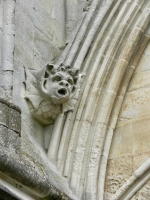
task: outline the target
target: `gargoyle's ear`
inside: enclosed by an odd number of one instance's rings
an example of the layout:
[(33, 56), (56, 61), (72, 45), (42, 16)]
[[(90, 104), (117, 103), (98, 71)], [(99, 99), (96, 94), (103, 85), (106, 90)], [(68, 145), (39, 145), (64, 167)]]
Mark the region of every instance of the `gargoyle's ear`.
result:
[(54, 65), (52, 64), (47, 64), (46, 67), (47, 71), (50, 72), (54, 69)]
[(54, 72), (54, 65), (52, 64), (47, 64), (43, 72), (44, 72), (43, 76), (45, 77), (43, 78), (48, 78), (50, 75), (51, 74), (55, 73)]
[(59, 69), (62, 71), (66, 71), (67, 67), (68, 66), (66, 66), (62, 63), (61, 62)]

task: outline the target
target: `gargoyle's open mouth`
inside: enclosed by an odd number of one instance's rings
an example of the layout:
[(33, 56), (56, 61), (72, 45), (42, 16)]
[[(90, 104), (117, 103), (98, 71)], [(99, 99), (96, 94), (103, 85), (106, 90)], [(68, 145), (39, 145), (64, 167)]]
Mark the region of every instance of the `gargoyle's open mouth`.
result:
[(57, 91), (59, 95), (64, 96), (67, 94), (67, 90), (65, 88), (61, 88), (63, 89), (60, 89)]

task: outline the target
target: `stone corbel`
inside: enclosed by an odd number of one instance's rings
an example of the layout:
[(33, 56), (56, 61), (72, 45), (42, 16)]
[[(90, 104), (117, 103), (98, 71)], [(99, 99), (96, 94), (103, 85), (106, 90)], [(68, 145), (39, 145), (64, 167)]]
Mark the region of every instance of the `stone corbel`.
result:
[(52, 64), (48, 64), (45, 68), (39, 71), (32, 71), (26, 68), (25, 67), (25, 72), (26, 82), (25, 80), (26, 90), (25, 99), (26, 99), (32, 116), (36, 119), (42, 124), (45, 125), (53, 124), (58, 114), (63, 113), (70, 110), (73, 110), (78, 98), (79, 93), (80, 89), (80, 84), (82, 75), (80, 74), (79, 73), (78, 69), (71, 68), (70, 66), (66, 66), (62, 64), (58, 66)]

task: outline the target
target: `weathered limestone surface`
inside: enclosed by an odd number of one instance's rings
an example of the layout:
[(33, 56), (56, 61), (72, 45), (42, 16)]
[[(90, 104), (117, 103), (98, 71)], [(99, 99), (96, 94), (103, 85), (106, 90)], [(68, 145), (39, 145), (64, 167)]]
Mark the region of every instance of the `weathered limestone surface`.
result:
[(131, 198), (131, 200), (135, 200), (140, 199), (145, 200), (149, 199), (150, 193), (150, 181), (148, 181), (144, 187), (139, 191), (135, 194), (133, 198)]
[[(19, 123), (18, 117), (14, 112), (8, 113), (7, 117), (11, 117), (8, 124), (1, 125), (0, 135), (1, 141), (1, 150), (0, 154), (1, 166), (0, 170), (3, 174), (12, 178), (13, 185), (16, 187), (16, 182), (26, 188), (24, 193), (29, 193), (33, 199), (46, 196), (50, 193), (50, 198), (75, 199), (70, 189), (66, 180), (60, 176), (55, 166), (47, 161), (47, 157), (43, 148), (43, 133), (45, 127), (36, 121), (30, 114), (29, 109), (25, 100), (25, 88), (23, 82), (25, 82), (25, 74), (24, 67), (34, 70), (40, 70), (49, 63), (54, 62), (62, 52), (66, 45), (66, 33), (65, 8), (66, 6), (64, 1), (45, 1), (47, 0), (39, 1), (38, 0), (28, 1), (0, 0), (0, 81), (0, 93), (3, 98), (19, 106), (22, 110), (21, 123), (21, 130), (17, 127), (17, 123)], [(82, 15), (82, 9), (78, 11), (78, 8), (76, 7), (78, 19), (77, 19), (72, 27), (72, 31), (76, 25), (80, 15)], [(0, 118), (3, 124), (4, 119), (2, 118), (4, 111), (7, 114), (4, 103), (1, 107), (1, 116)], [(0, 176), (1, 178), (9, 182), (6, 177)], [(84, 6), (84, 2), (82, 2), (82, 6)], [(7, 125), (10, 130), (7, 130)], [(25, 198), (25, 195), (20, 198)], [(15, 130), (18, 133), (14, 133)]]
[[(119, 116), (114, 135), (110, 151), (108, 165), (106, 183), (106, 198), (111, 199), (111, 194), (115, 193), (130, 177), (136, 169), (142, 165), (150, 156), (150, 133), (149, 135), (150, 129), (149, 123), (150, 117), (150, 111), (149, 107), (150, 97), (150, 80), (149, 76), (150, 68), (149, 58), (150, 52), (150, 42), (146, 48), (134, 73), (125, 96)], [(131, 199), (148, 199), (148, 195), (147, 190), (149, 184), (148, 183)]]
[[(144, 0), (64, 0), (0, 0), (0, 94), (2, 99), (0, 106), (0, 198), (7, 194), (9, 198), (15, 198), (23, 200), (47, 199), (82, 200), (107, 200), (148, 199), (149, 194), (150, 138), (149, 130), (150, 110), (149, 106), (150, 98), (150, 66), (149, 62), (150, 48), (150, 29), (150, 0)], [(74, 71), (80, 71), (83, 76), (79, 75), (79, 83), (73, 75), (74, 84), (70, 85), (71, 77)], [(49, 74), (48, 66), (58, 66), (55, 80), (50, 72)], [(56, 89), (56, 93), (52, 91), (51, 79), (57, 84), (65, 84), (62, 88)], [(63, 66), (71, 72), (65, 74)], [(59, 100), (62, 104), (56, 107)], [(53, 102), (51, 108), (50, 98)], [(58, 98), (61, 94), (64, 98)], [(72, 95), (73, 90), (77, 92)], [(26, 99), (30, 100), (29, 105)]]

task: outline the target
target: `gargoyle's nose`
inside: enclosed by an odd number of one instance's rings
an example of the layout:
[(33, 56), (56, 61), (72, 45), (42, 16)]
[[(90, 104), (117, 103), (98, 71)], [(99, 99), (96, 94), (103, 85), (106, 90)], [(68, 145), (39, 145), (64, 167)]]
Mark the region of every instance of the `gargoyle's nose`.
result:
[(66, 86), (68, 86), (69, 85), (67, 81), (65, 80), (61, 80), (59, 83), (59, 85)]

